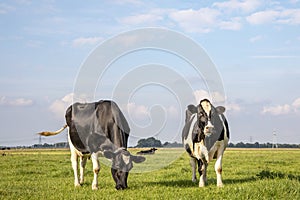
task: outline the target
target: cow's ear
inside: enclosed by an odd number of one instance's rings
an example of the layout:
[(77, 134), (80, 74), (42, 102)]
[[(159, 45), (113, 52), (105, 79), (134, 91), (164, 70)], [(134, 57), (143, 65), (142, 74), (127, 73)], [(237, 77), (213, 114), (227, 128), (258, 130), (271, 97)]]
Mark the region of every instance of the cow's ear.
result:
[(137, 163), (141, 163), (145, 161), (147, 159), (145, 157), (141, 156), (137, 156), (131, 155), (131, 158), (133, 162)]
[(115, 157), (115, 153), (111, 151), (107, 150), (103, 152), (104, 157), (106, 157), (108, 159), (113, 159)]
[(219, 107), (216, 107), (216, 109), (218, 113), (219, 114), (223, 114), (225, 111), (226, 110), (225, 107), (221, 106), (217, 106)]

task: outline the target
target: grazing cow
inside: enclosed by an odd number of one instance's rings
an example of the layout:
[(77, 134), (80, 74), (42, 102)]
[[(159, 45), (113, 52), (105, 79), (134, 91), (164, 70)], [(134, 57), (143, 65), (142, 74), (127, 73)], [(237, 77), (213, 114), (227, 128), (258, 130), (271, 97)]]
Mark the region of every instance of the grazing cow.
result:
[(222, 157), (228, 143), (229, 137), (229, 130), (227, 121), (223, 113), (225, 112), (225, 108), (221, 106), (215, 108), (208, 99), (203, 99), (197, 107), (193, 105), (189, 105), (186, 111), (186, 116), (185, 125), (182, 132), (182, 138), (184, 146), (187, 151), (191, 157), (190, 163), (192, 167), (192, 181), (196, 183), (196, 162), (198, 166), (198, 171), (200, 175), (199, 187), (205, 186), (206, 178), (206, 170), (209, 162), (216, 157), (215, 170), (217, 177), (217, 187), (222, 187), (223, 186), (221, 174), (222, 174)]
[(156, 148), (152, 148), (148, 150), (143, 150), (136, 153), (142, 155), (149, 154), (154, 154), (157, 149)]
[[(98, 189), (98, 175), (100, 168), (98, 157), (102, 154), (107, 158), (112, 160), (111, 173), (116, 184), (115, 188), (118, 190), (127, 188), (127, 179), (129, 171), (133, 168), (133, 162), (139, 163), (144, 161), (145, 157), (131, 155), (127, 150), (127, 145), (130, 129), (126, 120), (116, 103), (107, 100), (91, 103), (75, 103), (68, 108), (65, 115), (66, 125), (56, 132), (42, 132), (38, 134), (45, 136), (55, 135), (63, 131), (68, 126), (68, 137), (71, 154), (71, 159), (75, 180), (74, 182), (75, 186), (80, 186), (84, 180), (84, 170), (88, 156), (92, 158), (94, 177), (92, 184), (92, 189)], [(77, 167), (78, 163), (78, 156), (80, 159), (80, 181), (78, 177)]]

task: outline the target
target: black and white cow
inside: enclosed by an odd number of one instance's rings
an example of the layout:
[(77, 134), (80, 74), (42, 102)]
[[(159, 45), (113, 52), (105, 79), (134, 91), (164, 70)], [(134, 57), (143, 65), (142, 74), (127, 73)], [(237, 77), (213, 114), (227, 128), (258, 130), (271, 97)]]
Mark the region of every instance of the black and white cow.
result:
[(215, 169), (217, 177), (217, 187), (223, 187), (222, 178), (222, 157), (228, 143), (229, 137), (229, 130), (227, 121), (223, 113), (225, 112), (225, 108), (221, 106), (215, 108), (208, 99), (203, 99), (197, 107), (193, 105), (189, 105), (186, 111), (186, 116), (185, 125), (182, 132), (182, 138), (184, 146), (187, 151), (191, 157), (190, 162), (192, 169), (192, 181), (196, 183), (196, 165), (198, 165), (198, 171), (200, 175), (199, 187), (204, 187), (207, 179), (206, 176), (206, 172), (208, 164), (213, 158), (216, 158)]
[(136, 153), (140, 155), (154, 154), (157, 149), (156, 148), (152, 148), (148, 150), (143, 150)]
[[(74, 182), (75, 186), (80, 186), (84, 181), (84, 170), (88, 156), (92, 158), (94, 177), (92, 184), (92, 189), (98, 189), (98, 174), (100, 170), (100, 166), (98, 158), (101, 155), (112, 160), (111, 173), (116, 185), (116, 189), (123, 189), (127, 188), (127, 179), (129, 171), (133, 168), (133, 162), (139, 163), (144, 161), (145, 157), (131, 155), (127, 150), (127, 145), (130, 129), (124, 116), (117, 104), (112, 101), (106, 100), (100, 100), (102, 101), (91, 103), (75, 103), (68, 108), (65, 115), (66, 125), (56, 132), (41, 132), (40, 135), (47, 136), (59, 134), (68, 126), (68, 137), (71, 154), (71, 160), (75, 178)], [(80, 159), (80, 180), (78, 177), (78, 156)]]

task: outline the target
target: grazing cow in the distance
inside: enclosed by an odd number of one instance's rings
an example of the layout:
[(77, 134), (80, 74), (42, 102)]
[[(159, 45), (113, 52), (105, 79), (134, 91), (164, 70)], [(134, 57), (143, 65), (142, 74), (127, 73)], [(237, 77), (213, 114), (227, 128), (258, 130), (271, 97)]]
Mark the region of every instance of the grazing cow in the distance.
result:
[[(129, 171), (133, 168), (133, 162), (139, 163), (144, 161), (145, 157), (131, 155), (127, 149), (127, 145), (130, 129), (124, 116), (117, 104), (112, 101), (107, 100), (91, 103), (75, 103), (68, 108), (65, 115), (66, 125), (56, 132), (41, 132), (40, 135), (47, 136), (59, 134), (68, 126), (68, 136), (71, 154), (71, 160), (75, 178), (74, 182), (75, 186), (80, 186), (84, 180), (84, 170), (88, 156), (92, 158), (94, 177), (92, 184), (92, 189), (98, 189), (98, 175), (100, 168), (98, 157), (102, 154), (107, 158), (112, 160), (111, 173), (116, 184), (115, 188), (118, 190), (127, 188), (127, 180)], [(80, 159), (80, 181), (78, 177), (78, 156)]]
[(154, 154), (157, 149), (156, 148), (152, 148), (148, 150), (144, 150), (137, 152), (137, 154), (142, 155), (150, 154)]
[(227, 121), (223, 113), (225, 112), (225, 108), (221, 106), (215, 107), (211, 104), (209, 100), (203, 99), (197, 107), (193, 105), (189, 105), (186, 111), (186, 116), (185, 125), (182, 132), (182, 136), (183, 144), (186, 150), (189, 154), (191, 158), (190, 163), (192, 167), (192, 181), (196, 183), (196, 165), (198, 165), (198, 171), (200, 175), (199, 182), (199, 187), (205, 186), (206, 179), (206, 172), (208, 164), (213, 158), (216, 158), (215, 169), (217, 177), (217, 187), (223, 187), (222, 178), (222, 157), (228, 143), (229, 137), (229, 130)]

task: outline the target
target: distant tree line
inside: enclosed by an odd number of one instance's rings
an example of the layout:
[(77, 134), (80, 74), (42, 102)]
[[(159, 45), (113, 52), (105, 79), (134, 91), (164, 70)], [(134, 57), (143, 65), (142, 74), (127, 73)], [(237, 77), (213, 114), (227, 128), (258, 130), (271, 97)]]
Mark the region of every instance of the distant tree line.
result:
[[(275, 145), (271, 143), (262, 143), (262, 144), (257, 142), (253, 143), (248, 143), (238, 142), (240, 143), (232, 144), (234, 143), (229, 143), (228, 147), (235, 148), (270, 148), (274, 147), (279, 148), (300, 148), (300, 144), (277, 144)], [(165, 142), (163, 145), (162, 142), (160, 140), (153, 138), (155, 137), (149, 137), (151, 138), (144, 139), (140, 139), (135, 147), (166, 147), (164, 148), (173, 147), (183, 147), (183, 144), (181, 143), (173, 142), (175, 143)]]
[(252, 143), (248, 143), (238, 142), (240, 143), (232, 144), (234, 143), (229, 143), (228, 147), (235, 148), (300, 148), (300, 144), (280, 144), (264, 143), (257, 143), (259, 142)]
[(46, 143), (42, 144), (35, 144), (31, 147), (36, 148), (65, 148), (69, 147), (69, 144), (66, 142), (59, 142), (61, 143), (50, 144)]
[[(274, 148), (272, 147), (279, 148), (300, 148), (300, 144), (277, 144), (275, 145), (271, 143), (257, 143), (259, 142), (251, 143), (247, 143), (239, 142), (235, 144), (233, 143), (229, 143), (228, 147), (233, 148)], [(183, 147), (183, 143), (172, 142), (174, 143), (168, 142), (163, 143), (159, 140), (154, 138), (154, 137), (150, 137), (145, 139), (140, 139), (134, 147), (138, 148), (151, 147), (170, 148), (174, 148)], [(59, 142), (61, 143), (50, 144), (46, 143), (42, 144), (35, 144), (31, 146), (18, 146), (14, 147), (0, 146), (0, 150), (9, 150), (12, 148), (18, 148), (16, 149), (25, 148), (68, 148), (69, 146), (67, 142)]]

